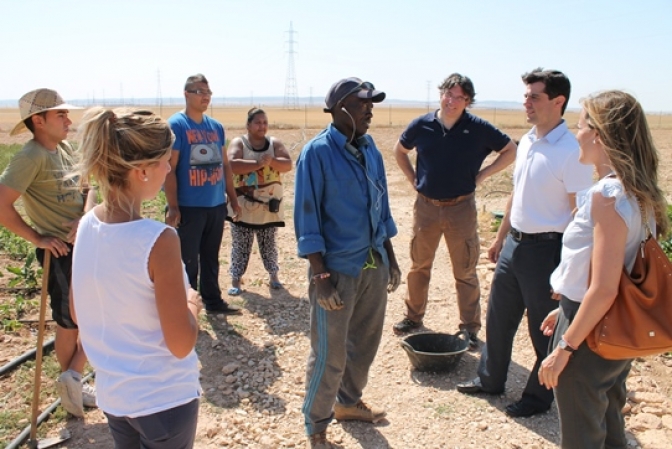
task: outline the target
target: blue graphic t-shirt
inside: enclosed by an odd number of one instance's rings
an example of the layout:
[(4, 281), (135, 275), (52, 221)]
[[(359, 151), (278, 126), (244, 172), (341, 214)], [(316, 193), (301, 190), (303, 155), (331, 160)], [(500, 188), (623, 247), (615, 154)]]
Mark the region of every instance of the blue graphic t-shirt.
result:
[(176, 169), (178, 205), (192, 207), (213, 207), (226, 203), (225, 186), (222, 153), (225, 142), (225, 135), (223, 127), (219, 122), (205, 115), (201, 123), (197, 123), (191, 119), (183, 112), (179, 112), (170, 117), (168, 122), (176, 138), (173, 150), (179, 151), (180, 155)]

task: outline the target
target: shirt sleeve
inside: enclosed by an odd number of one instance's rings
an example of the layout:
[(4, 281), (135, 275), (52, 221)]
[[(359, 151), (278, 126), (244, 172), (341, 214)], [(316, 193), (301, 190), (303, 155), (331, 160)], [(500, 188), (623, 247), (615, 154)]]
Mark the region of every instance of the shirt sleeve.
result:
[(309, 144), (303, 150), (297, 162), (295, 176), (295, 201), (294, 222), (299, 256), (304, 258), (310, 254), (317, 253), (324, 254), (326, 250), (324, 238), (322, 236), (322, 226), (320, 214), (320, 205), (324, 190), (324, 177), (322, 173), (322, 165), (317, 147)]
[(40, 170), (39, 164), (27, 155), (22, 153), (17, 153), (12, 159), (0, 177), (0, 183), (22, 194), (24, 194), (37, 176)]
[(175, 136), (175, 141), (173, 145), (173, 150), (174, 150), (179, 152), (183, 146), (185, 136), (181, 125), (178, 119), (174, 119), (169, 121), (169, 125)]
[(579, 147), (578, 147), (568, 155), (566, 159), (564, 169), (562, 174), (565, 187), (567, 193), (576, 193), (590, 187), (593, 183), (592, 172), (593, 174), (593, 165), (585, 165), (579, 162)]
[(415, 146), (415, 140), (417, 136), (420, 120), (420, 118), (416, 118), (411, 122), (401, 135), (399, 139), (400, 142), (403, 147), (408, 150), (412, 150)]
[(512, 139), (507, 135), (493, 125), (487, 122), (486, 127), (487, 132), (486, 133), (487, 138), (486, 143), (486, 147), (492, 151), (500, 152)]

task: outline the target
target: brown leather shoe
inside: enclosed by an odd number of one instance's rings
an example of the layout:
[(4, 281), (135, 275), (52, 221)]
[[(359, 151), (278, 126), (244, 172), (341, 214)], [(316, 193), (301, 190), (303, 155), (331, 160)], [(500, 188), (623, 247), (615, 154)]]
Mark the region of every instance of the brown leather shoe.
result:
[(334, 418), (341, 421), (346, 420), (356, 420), (375, 423), (381, 420), (386, 416), (386, 412), (384, 409), (366, 404), (364, 401), (360, 400), (357, 404), (350, 406), (345, 406), (339, 403), (334, 404)]
[(339, 447), (329, 442), (326, 437), (326, 430), (315, 434), (308, 435), (305, 447), (307, 449), (334, 449)]

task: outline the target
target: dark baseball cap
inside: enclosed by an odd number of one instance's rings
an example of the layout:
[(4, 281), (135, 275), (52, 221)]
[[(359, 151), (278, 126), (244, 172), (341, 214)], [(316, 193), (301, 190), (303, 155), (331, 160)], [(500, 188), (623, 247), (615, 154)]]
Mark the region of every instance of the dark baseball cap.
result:
[(376, 90), (372, 83), (363, 81), (355, 76), (338, 81), (331, 86), (325, 98), (326, 107), (323, 111), (329, 112), (341, 101), (351, 94), (357, 94), (358, 98), (370, 99), (375, 103), (382, 102), (386, 96), (384, 92)]

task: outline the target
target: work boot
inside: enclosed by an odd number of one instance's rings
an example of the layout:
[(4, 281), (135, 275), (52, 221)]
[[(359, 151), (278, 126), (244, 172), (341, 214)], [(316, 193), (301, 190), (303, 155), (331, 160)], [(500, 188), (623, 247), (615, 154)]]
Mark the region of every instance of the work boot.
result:
[(361, 400), (353, 406), (345, 406), (337, 402), (334, 406), (334, 418), (339, 421), (350, 420), (356, 420), (374, 423), (376, 423), (381, 420), (386, 416), (386, 412), (384, 409), (366, 404), (364, 401)]
[(395, 324), (393, 328), (394, 333), (398, 335), (407, 333), (413, 330), (417, 329), (422, 326), (422, 321), (413, 321), (408, 318), (404, 318), (403, 320)]
[(308, 449), (334, 449), (339, 447), (329, 442), (326, 437), (326, 430), (315, 434), (308, 435), (305, 448)]

